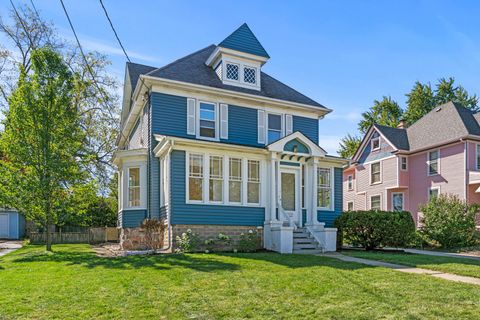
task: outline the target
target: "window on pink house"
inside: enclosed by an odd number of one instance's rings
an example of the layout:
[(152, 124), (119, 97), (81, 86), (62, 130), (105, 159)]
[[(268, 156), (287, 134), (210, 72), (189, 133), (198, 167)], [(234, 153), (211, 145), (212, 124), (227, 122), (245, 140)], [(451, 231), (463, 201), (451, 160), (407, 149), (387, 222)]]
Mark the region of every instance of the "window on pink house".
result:
[(407, 157), (400, 157), (401, 165), (401, 170), (406, 171), (407, 169)]

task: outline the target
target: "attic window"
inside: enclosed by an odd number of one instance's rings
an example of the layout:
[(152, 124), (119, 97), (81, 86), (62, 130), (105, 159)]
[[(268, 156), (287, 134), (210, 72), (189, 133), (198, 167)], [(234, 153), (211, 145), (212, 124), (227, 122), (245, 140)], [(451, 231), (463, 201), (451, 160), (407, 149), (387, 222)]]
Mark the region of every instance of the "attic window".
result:
[(227, 79), (232, 80), (238, 80), (239, 78), (239, 66), (235, 64), (227, 63), (226, 68), (226, 75)]
[(255, 84), (256, 82), (256, 70), (255, 68), (245, 67), (244, 70), (244, 82), (252, 84)]
[(371, 139), (371, 147), (372, 151), (374, 151), (380, 149), (380, 138), (378, 137)]

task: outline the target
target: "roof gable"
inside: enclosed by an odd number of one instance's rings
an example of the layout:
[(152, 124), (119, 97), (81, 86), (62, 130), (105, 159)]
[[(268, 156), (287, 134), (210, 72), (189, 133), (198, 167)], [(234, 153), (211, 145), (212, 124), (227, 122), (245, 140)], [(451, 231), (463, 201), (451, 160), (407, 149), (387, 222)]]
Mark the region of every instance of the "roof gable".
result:
[(326, 156), (326, 151), (312, 141), (302, 133), (300, 131), (296, 131), (291, 134), (284, 137), (268, 145), (267, 148), (270, 151), (291, 154), (307, 154), (311, 156), (319, 156), (323, 157)]
[(244, 23), (237, 29), (220, 43), (218, 46), (221, 47), (239, 51), (267, 58), (271, 58), (246, 23)]

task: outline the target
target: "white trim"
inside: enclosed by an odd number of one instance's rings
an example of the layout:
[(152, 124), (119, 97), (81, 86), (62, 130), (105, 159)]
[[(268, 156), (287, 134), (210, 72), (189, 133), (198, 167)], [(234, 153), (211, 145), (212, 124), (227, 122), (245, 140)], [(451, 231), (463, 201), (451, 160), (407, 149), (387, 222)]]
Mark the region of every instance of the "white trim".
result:
[(429, 187), (427, 193), (427, 198), (429, 202), (431, 198), (430, 199), (431, 195), (430, 197), (430, 191), (434, 190), (438, 190), (438, 196), (440, 195), (441, 191), (441, 187), (439, 186), (435, 186), (433, 187)]
[[(427, 166), (427, 176), (433, 176), (440, 175), (440, 156), (441, 158), (440, 148), (432, 150), (426, 152), (427, 160), (426, 162)], [(437, 152), (438, 154), (436, 161), (437, 161), (437, 173), (431, 174), (430, 171), (430, 163), (431, 165), (430, 157), (430, 153), (432, 153), (433, 152)]]
[(247, 53), (231, 49), (217, 46), (215, 50), (210, 55), (205, 63), (207, 65), (211, 67), (215, 60), (216, 61), (220, 59), (218, 57), (224, 54), (236, 56), (236, 57), (251, 60), (253, 60), (263, 65), (269, 58), (252, 54)]
[[(224, 84), (236, 86), (256, 90), (260, 90), (260, 69), (261, 65), (252, 61), (240, 59), (235, 58), (230, 56), (222, 55), (221, 59), (223, 64), (222, 69), (222, 81)], [(229, 64), (238, 66), (238, 79), (227, 79), (227, 65)], [(244, 68), (250, 68), (255, 70), (255, 83), (244, 82)]]
[[(218, 141), (220, 140), (219, 135), (220, 137), (219, 130), (219, 112), (218, 103), (203, 100), (197, 99), (196, 116), (196, 139), (203, 140)], [(200, 115), (200, 104), (204, 103), (203, 104), (213, 105), (214, 107), (215, 119), (214, 118), (215, 126), (215, 137), (205, 137), (200, 135), (200, 120), (201, 122)]]
[(228, 104), (222, 103), (220, 103), (219, 106), (220, 116), (219, 114), (220, 123), (219, 128), (220, 126), (220, 139), (228, 139), (229, 128), (228, 117), (228, 113), (229, 109)]
[[(352, 201), (347, 201), (346, 211), (353, 211), (355, 210), (354, 205), (354, 200), (350, 200)], [(352, 205), (352, 210), (349, 210), (349, 206), (350, 202)]]
[(369, 210), (373, 210), (372, 207), (372, 198), (374, 197), (378, 197), (376, 196), (380, 197), (380, 206), (378, 210), (381, 211), (382, 209), (382, 198), (383, 198), (381, 193), (377, 194), (373, 194), (369, 196), (368, 201), (369, 199), (368, 204), (368, 206)]
[[(123, 194), (122, 195), (122, 211), (127, 209), (134, 210), (136, 209), (141, 210), (146, 210), (147, 208), (148, 195), (147, 194), (147, 161), (132, 161), (130, 162), (125, 162), (121, 168), (123, 181), (118, 183), (122, 183)], [(129, 169), (132, 168), (139, 168), (140, 177), (140, 206), (129, 206)]]
[(196, 119), (197, 112), (196, 110), (197, 108), (196, 99), (192, 98), (187, 98), (187, 134), (190, 135), (196, 135), (196, 126), (197, 128)]
[(268, 146), (267, 149), (270, 151), (293, 155), (299, 155), (292, 152), (284, 151), (285, 144), (292, 140), (297, 139), (308, 147), (310, 152), (311, 156), (321, 157), (325, 157), (326, 153), (320, 146), (314, 143), (309, 139), (305, 135), (298, 131), (293, 133), (276, 141)]
[[(301, 182), (300, 178), (301, 174), (301, 167), (296, 167), (280, 165), (279, 170), (280, 171), (279, 175), (280, 179), (279, 178), (280, 192), (280, 199), (284, 198), (283, 197), (282, 182), (282, 173), (290, 174), (294, 174), (295, 184), (294, 189), (294, 196), (295, 210), (287, 210), (284, 208), (285, 213), (292, 213), (292, 217), (294, 221), (298, 222), (300, 224), (302, 218), (301, 195)], [(279, 202), (284, 206), (283, 205), (282, 201)], [(282, 217), (279, 218), (283, 219)]]
[[(280, 140), (284, 137), (285, 137), (284, 115), (285, 114), (274, 112), (266, 112), (265, 115), (265, 144), (267, 144), (268, 145)], [(281, 126), (280, 131), (280, 137), (278, 140), (271, 142), (269, 140), (269, 129), (270, 131), (269, 124), (269, 115), (279, 116), (280, 118), (280, 122)], [(277, 131), (276, 129), (272, 129), (273, 131)]]
[[(349, 174), (347, 177), (347, 191), (354, 191), (354, 189), (353, 174)], [(350, 180), (351, 177), (351, 182)], [(350, 186), (351, 183), (351, 188)]]
[(397, 195), (402, 195), (402, 210), (400, 211), (404, 211), (405, 209), (405, 193), (403, 192), (392, 192), (391, 197), (391, 211), (395, 211), (394, 204), (394, 196)]
[[(375, 151), (380, 150), (380, 135), (377, 137), (373, 137), (375, 138), (370, 139), (371, 151)], [(378, 146), (376, 147), (374, 147), (374, 141), (378, 141)]]
[[(382, 161), (378, 161), (370, 163), (369, 168), (369, 179), (370, 185), (377, 185), (382, 183), (382, 170), (383, 164), (382, 166)], [(380, 166), (379, 172), (380, 174), (380, 180), (377, 182), (372, 182), (372, 165), (378, 163)]]
[[(325, 167), (321, 165), (323, 164), (319, 164), (317, 168), (317, 172), (314, 173), (317, 177), (315, 188), (317, 196), (317, 201), (315, 205), (317, 211), (334, 211), (335, 209), (335, 193), (334, 186), (335, 184), (334, 167)], [(330, 206), (328, 207), (318, 207), (318, 171), (321, 169), (329, 169), (330, 173), (330, 183), (331, 197)]]
[(287, 136), (293, 133), (293, 116), (290, 114), (285, 114), (285, 135)]
[(352, 161), (354, 162), (358, 161), (358, 158), (365, 148), (369, 140), (370, 142), (370, 138), (373, 133), (373, 131), (377, 132), (393, 149), (392, 152), (394, 152), (398, 151), (394, 144), (390, 143), (392, 142), (386, 138), (380, 131), (376, 129), (374, 125), (372, 125), (364, 136), (360, 146), (356, 151), (353, 157), (352, 156)]
[(396, 155), (392, 155), (390, 156), (378, 159), (372, 160), (358, 164), (361, 165), (366, 166), (366, 165), (380, 161), (388, 160), (389, 159), (398, 157)]

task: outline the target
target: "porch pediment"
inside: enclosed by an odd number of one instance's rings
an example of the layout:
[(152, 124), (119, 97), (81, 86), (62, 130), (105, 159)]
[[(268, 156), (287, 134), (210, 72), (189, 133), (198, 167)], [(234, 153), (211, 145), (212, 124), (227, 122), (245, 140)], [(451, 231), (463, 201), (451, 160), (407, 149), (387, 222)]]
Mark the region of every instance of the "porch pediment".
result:
[(326, 151), (312, 141), (299, 131), (297, 131), (285, 137), (267, 146), (268, 151), (294, 155), (315, 156), (322, 157), (326, 156)]

